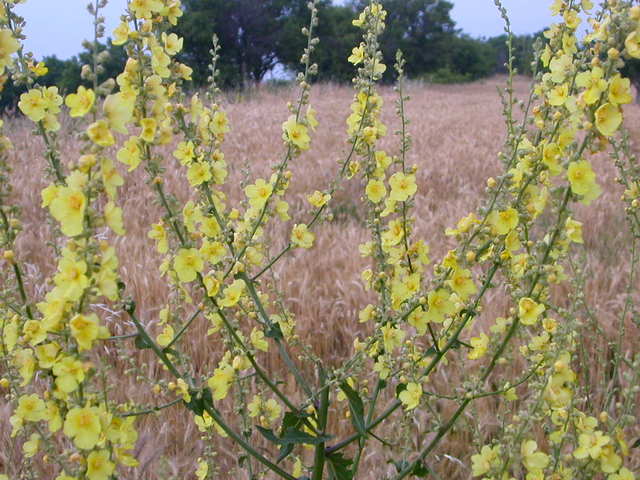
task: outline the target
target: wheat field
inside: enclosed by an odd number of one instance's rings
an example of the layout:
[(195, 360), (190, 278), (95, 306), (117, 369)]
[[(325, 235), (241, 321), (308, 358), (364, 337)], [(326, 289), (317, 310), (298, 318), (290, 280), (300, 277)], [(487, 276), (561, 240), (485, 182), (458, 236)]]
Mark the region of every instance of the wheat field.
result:
[[(412, 144), (407, 163), (418, 165), (417, 234), (429, 244), (433, 261), (440, 260), (454, 242), (443, 233), (461, 217), (480, 206), (487, 178), (500, 172), (498, 156), (506, 132), (498, 90), (505, 83), (502, 77), (471, 84), (440, 86), (410, 83), (407, 113)], [(358, 323), (358, 311), (369, 301), (360, 281), (360, 272), (368, 266), (358, 253), (357, 245), (368, 239), (359, 199), (361, 187), (356, 179), (342, 183), (332, 202), (331, 215), (317, 230), (317, 241), (312, 252), (291, 252), (272, 273), (284, 295), (283, 300), (297, 317), (299, 336), (314, 349), (315, 354), (336, 364), (351, 355), (353, 341), (365, 327)], [(584, 292), (598, 325), (589, 338), (597, 340), (581, 349), (594, 386), (619, 379), (606, 379), (607, 341), (618, 331), (614, 324), (625, 300), (628, 270), (627, 231), (614, 167), (604, 153), (593, 162), (605, 192), (587, 212), (579, 211), (576, 218), (584, 223), (584, 253), (589, 269)], [(286, 103), (296, 92), (288, 87), (273, 89), (262, 87), (243, 94), (226, 95), (223, 103), (232, 127), (222, 149), (230, 167), (229, 198), (239, 199), (243, 180), (271, 174), (268, 168), (282, 157), (281, 124), (287, 116)], [(34, 298), (42, 298), (55, 265), (50, 247), (51, 227), (36, 193), (45, 186), (39, 173), (45, 166), (42, 139), (31, 135), (29, 122), (21, 118), (6, 118), (6, 134), (15, 144), (11, 156), (15, 203), (21, 207), (22, 232), (18, 244), (18, 254), (26, 263), (29, 289)], [(166, 283), (156, 272), (160, 259), (146, 233), (162, 216), (144, 172), (127, 174), (120, 195), (128, 236), (115, 240), (128, 293), (137, 303), (142, 321), (153, 331), (168, 294)], [(288, 196), (293, 221), (309, 218), (306, 194), (323, 189), (334, 179), (341, 159), (348, 153), (344, 124), (353, 92), (345, 86), (317, 85), (310, 97), (321, 124), (313, 136), (313, 149), (292, 164), (293, 179)], [(195, 461), (205, 447), (187, 410), (177, 407), (162, 411), (162, 422), (150, 415), (139, 423), (138, 457), (142, 466), (127, 473), (126, 479), (194, 479)], [(157, 379), (168, 378), (148, 353), (140, 353), (126, 340), (117, 346), (106, 343), (96, 361), (112, 364), (112, 396), (150, 406), (172, 399), (170, 394), (159, 397), (150, 390)], [(469, 456), (475, 451), (471, 429), (455, 429), (430, 460), (430, 465), (442, 478), (471, 479)], [(195, 364), (210, 368), (221, 349), (215, 337), (207, 337), (208, 323), (204, 318), (195, 323), (184, 348)], [(9, 438), (9, 404), (0, 405), (0, 471), (17, 474), (13, 460), (20, 457), (20, 445)], [(466, 414), (479, 436), (489, 436), (499, 420), (495, 402), (480, 402)], [(166, 189), (185, 201), (189, 191), (184, 172), (171, 156), (173, 146), (166, 146)], [(398, 122), (394, 115), (395, 91), (382, 88), (389, 134), (382, 146), (391, 154), (397, 153), (399, 141), (393, 134)], [(125, 335), (135, 331), (124, 314), (111, 305), (103, 305), (101, 314), (113, 335)], [(58, 139), (64, 162), (74, 162), (79, 151), (75, 125), (66, 121)], [(503, 291), (489, 295), (477, 327), (507, 314)], [(366, 452), (362, 478), (378, 478), (389, 468), (374, 447)], [(632, 138), (640, 138), (640, 106), (627, 105), (625, 116)], [(267, 231), (275, 247), (286, 243), (288, 232), (282, 224)], [(217, 447), (222, 471), (235, 462), (223, 440)], [(514, 85), (519, 98), (526, 99), (530, 80), (520, 77)], [(433, 387), (445, 391), (453, 379), (437, 372)], [(264, 354), (259, 358), (268, 368), (279, 369), (277, 355)], [(629, 323), (626, 341), (628, 347), (640, 341), (638, 331)], [(334, 419), (334, 430), (350, 433), (350, 421)], [(433, 414), (445, 414), (455, 406), (441, 401)], [(121, 374), (136, 363), (145, 363), (145, 368), (127, 376)], [(49, 479), (47, 463), (41, 463), (38, 478)], [(464, 364), (447, 371), (449, 375), (463, 374)], [(303, 370), (313, 377), (313, 367), (303, 364)], [(418, 445), (427, 437), (418, 434), (413, 441)], [(597, 390), (590, 401), (598, 403)], [(237, 478), (223, 474), (219, 478)]]

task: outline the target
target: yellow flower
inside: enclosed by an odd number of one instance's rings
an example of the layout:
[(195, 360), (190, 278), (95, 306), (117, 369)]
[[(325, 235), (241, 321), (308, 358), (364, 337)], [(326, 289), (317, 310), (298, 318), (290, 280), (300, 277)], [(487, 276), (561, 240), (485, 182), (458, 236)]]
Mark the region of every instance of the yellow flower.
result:
[(611, 81), (609, 87), (608, 98), (611, 103), (619, 105), (622, 104), (627, 104), (631, 103), (633, 99), (631, 91), (630, 78), (623, 78), (619, 75), (616, 75)]
[(391, 353), (397, 348), (401, 346), (406, 334), (403, 330), (388, 323), (381, 327), (381, 331), (383, 336), (383, 341), (385, 350), (387, 354)]
[(96, 144), (100, 146), (107, 147), (111, 146), (115, 144), (115, 139), (109, 128), (108, 122), (104, 120), (100, 120), (90, 125), (87, 131), (89, 138)]
[(85, 274), (87, 270), (87, 264), (83, 261), (77, 261), (70, 252), (65, 252), (59, 262), (58, 267), (58, 273), (55, 274), (54, 281), (60, 294), (70, 301), (75, 301), (79, 299), (84, 291), (89, 286), (89, 280)]
[(625, 47), (628, 55), (634, 58), (640, 59), (640, 30), (635, 30), (629, 34), (626, 38), (625, 43)]
[(161, 0), (130, 0), (129, 7), (132, 13), (139, 19), (150, 19), (153, 13), (158, 13), (162, 10), (164, 6)]
[(174, 157), (179, 160), (181, 164), (186, 165), (190, 164), (195, 157), (195, 146), (192, 141), (185, 142), (183, 141), (178, 144), (176, 149), (173, 153)]
[(90, 450), (98, 443), (101, 431), (100, 416), (100, 410), (96, 407), (90, 407), (75, 407), (69, 410), (65, 420), (63, 429), (64, 433), (67, 437), (72, 438), (76, 447), (86, 450)]
[(485, 333), (481, 333), (479, 337), (474, 337), (470, 339), (470, 343), (473, 348), (468, 354), (468, 358), (473, 360), (478, 359), (482, 357), (486, 354), (489, 343), (489, 338)]
[(548, 168), (550, 173), (554, 176), (559, 174), (562, 172), (562, 168), (559, 162), (561, 161), (562, 151), (559, 146), (555, 143), (548, 143), (543, 148), (543, 152), (542, 161)]
[(72, 335), (78, 343), (79, 351), (88, 350), (92, 348), (93, 341), (97, 339), (99, 335), (99, 319), (94, 313), (87, 316), (80, 314), (78, 314), (73, 317), (69, 323)]
[(0, 74), (2, 74), (11, 61), (11, 55), (18, 51), (20, 47), (20, 43), (14, 38), (12, 32), (8, 29), (0, 29)]
[(220, 301), (220, 305), (227, 308), (236, 305), (239, 301), (244, 291), (245, 287), (245, 283), (241, 280), (237, 278), (232, 284), (225, 288), (223, 293), (223, 297)]
[(54, 365), (52, 370), (55, 377), (55, 381), (57, 388), (66, 393), (70, 393), (76, 390), (85, 377), (84, 368), (82, 362), (70, 356), (65, 356), (58, 359)]
[(152, 229), (147, 234), (148, 238), (156, 240), (156, 246), (158, 253), (167, 253), (168, 249), (168, 237), (164, 226), (160, 223), (152, 225)]
[(614, 135), (622, 123), (623, 118), (622, 113), (619, 107), (611, 103), (606, 103), (598, 108), (595, 113), (596, 125), (601, 134), (608, 137)]
[(128, 170), (130, 172), (136, 169), (141, 162), (142, 154), (139, 143), (140, 138), (133, 136), (128, 139), (124, 144), (122, 148), (117, 151), (117, 160), (129, 167)]
[(214, 265), (222, 260), (226, 254), (226, 250), (224, 244), (218, 241), (212, 242), (205, 240), (202, 245), (199, 251), (203, 259), (208, 262)]
[(383, 181), (373, 179), (368, 182), (366, 187), (365, 192), (369, 200), (374, 203), (378, 203), (386, 197), (387, 191)]
[(395, 201), (406, 201), (416, 193), (417, 187), (415, 180), (415, 175), (412, 174), (406, 175), (400, 171), (390, 177), (389, 182), (391, 189), (390, 198)]
[(103, 109), (108, 121), (108, 127), (120, 133), (126, 134), (128, 133), (127, 124), (132, 120), (135, 101), (135, 97), (129, 94), (122, 92), (107, 96), (103, 104)]
[(519, 317), (523, 325), (533, 325), (537, 322), (538, 318), (545, 310), (545, 306), (537, 303), (532, 299), (528, 297), (520, 298), (519, 305)]
[(609, 443), (610, 437), (606, 436), (600, 431), (594, 431), (592, 432), (584, 433), (580, 434), (578, 439), (579, 443), (579, 447), (573, 451), (573, 456), (578, 459), (584, 459), (589, 457), (594, 460), (599, 458), (603, 452), (603, 448)]
[(23, 329), (24, 339), (31, 345), (35, 346), (41, 343), (45, 340), (47, 336), (47, 332), (44, 327), (43, 323), (37, 320), (29, 320), (24, 324)]
[(255, 184), (249, 185), (245, 188), (245, 193), (248, 199), (251, 206), (258, 209), (262, 208), (272, 194), (273, 190), (271, 183), (267, 183), (264, 179), (258, 179)]
[(472, 465), (472, 476), (481, 476), (489, 472), (494, 462), (499, 459), (500, 451), (500, 446), (491, 447), (487, 445), (484, 445), (479, 454), (474, 455), (471, 457)]
[(635, 480), (635, 476), (634, 473), (625, 467), (622, 467), (618, 473), (610, 475), (607, 480)]
[(492, 229), (492, 232), (497, 235), (506, 235), (512, 230), (516, 228), (519, 222), (519, 216), (517, 210), (510, 208), (503, 211), (492, 211), (488, 217), (488, 222)]
[(140, 121), (140, 126), (143, 128), (140, 134), (140, 138), (144, 141), (148, 143), (152, 143), (155, 137), (157, 129), (157, 123), (155, 118), (145, 118)]
[(174, 268), (181, 283), (187, 283), (196, 279), (197, 273), (203, 271), (204, 263), (197, 249), (193, 248), (187, 249), (182, 248), (179, 251), (174, 261)]
[(18, 405), (14, 413), (19, 418), (24, 421), (32, 422), (36, 422), (46, 419), (46, 404), (38, 395), (34, 394), (20, 396), (18, 401)]
[(429, 322), (433, 322), (440, 323), (444, 321), (445, 316), (452, 314), (455, 310), (455, 305), (451, 300), (451, 296), (447, 290), (443, 289), (439, 289), (429, 293), (427, 302), (428, 306), (427, 318)]
[(227, 364), (222, 364), (214, 370), (214, 374), (207, 382), (213, 393), (213, 400), (221, 400), (226, 397), (235, 377), (235, 372), (232, 366)]
[(266, 339), (263, 331), (255, 327), (254, 327), (250, 335), (250, 339), (252, 343), (255, 348), (264, 352), (267, 352), (269, 348), (269, 345)]
[(295, 224), (292, 230), (291, 235), (291, 241), (294, 246), (300, 247), (308, 249), (311, 248), (314, 242), (315, 236), (312, 232), (309, 231), (306, 224)]
[(364, 46), (362, 43), (361, 45), (352, 49), (352, 54), (348, 57), (348, 61), (352, 64), (357, 65), (363, 62), (365, 57), (365, 53)]
[(66, 97), (65, 102), (66, 106), (70, 108), (70, 112), (69, 113), (71, 117), (81, 117), (86, 115), (92, 109), (95, 99), (95, 94), (92, 89), (87, 89), (83, 86), (79, 86), (76, 94), (70, 94)]
[(601, 470), (605, 473), (613, 473), (617, 471), (621, 467), (622, 463), (622, 458), (616, 454), (613, 445), (606, 445), (602, 450), (600, 457), (600, 462)]
[(573, 162), (569, 165), (567, 174), (571, 187), (572, 192), (577, 195), (582, 196), (582, 202), (588, 205), (594, 200), (599, 197), (602, 191), (596, 180), (596, 176), (592, 169), (591, 164), (585, 160), (580, 160), (582, 161)]
[(38, 433), (32, 433), (28, 441), (23, 444), (23, 452), (26, 458), (30, 458), (34, 456), (38, 452), (40, 443), (41, 437)]
[(113, 32), (113, 39), (112, 41), (113, 45), (119, 46), (123, 45), (127, 42), (130, 33), (130, 29), (128, 23), (122, 22)]
[(582, 228), (583, 224), (581, 222), (573, 220), (570, 216), (565, 223), (565, 228), (567, 237), (571, 242), (582, 244), (583, 242), (582, 232)]
[(402, 403), (406, 410), (410, 410), (414, 409), (418, 406), (423, 393), (421, 385), (417, 383), (409, 382), (406, 387), (399, 395), (399, 399)]
[(202, 162), (193, 162), (189, 168), (187, 173), (187, 177), (190, 184), (193, 187), (197, 186), (209, 181), (212, 177), (212, 173), (209, 164)]
[(522, 462), (528, 472), (545, 469), (549, 462), (549, 457), (545, 453), (537, 451), (538, 447), (537, 443), (533, 440), (526, 440), (522, 443), (521, 448)]
[(41, 90), (37, 89), (32, 89), (21, 95), (18, 105), (21, 111), (34, 122), (38, 122), (44, 119), (47, 105), (46, 101)]
[(604, 71), (599, 67), (594, 67), (593, 70), (579, 73), (576, 77), (576, 86), (587, 89), (583, 93), (583, 97), (582, 97), (587, 105), (592, 105), (598, 101), (601, 95), (608, 87), (607, 81), (603, 79)]
[(309, 203), (317, 208), (321, 208), (323, 206), (331, 199), (331, 195), (327, 193), (325, 194), (317, 190), (312, 194), (306, 197)]
[(108, 480), (115, 470), (115, 464), (110, 459), (110, 455), (108, 450), (98, 450), (90, 453), (87, 458), (87, 471), (86, 475), (88, 480)]
[(114, 202), (108, 202), (105, 206), (104, 213), (106, 224), (118, 235), (124, 235), (125, 231), (123, 223), (123, 213), (121, 208), (117, 206)]
[(198, 480), (203, 480), (207, 477), (208, 471), (208, 465), (206, 461), (204, 460), (199, 459), (197, 464), (198, 466), (195, 473)]
[(225, 112), (218, 110), (214, 114), (211, 120), (209, 128), (210, 128), (212, 133), (221, 139), (230, 129), (228, 119)]
[(293, 144), (301, 150), (308, 150), (310, 147), (310, 138), (307, 131), (307, 127), (297, 122), (295, 116), (291, 115), (283, 125), (283, 138), (284, 140)]
[(61, 230), (64, 235), (71, 237), (76, 236), (82, 233), (84, 228), (84, 216), (86, 205), (86, 197), (82, 191), (71, 187), (62, 187), (57, 190), (57, 195), (51, 202), (49, 207), (53, 217), (61, 223)]
[(548, 91), (547, 96), (550, 105), (555, 106), (561, 106), (565, 104), (568, 98), (569, 89), (568, 84), (564, 83), (554, 87)]
[(474, 224), (478, 224), (479, 221), (473, 212), (467, 216), (460, 219), (457, 224), (456, 229), (447, 228), (444, 235), (451, 236), (457, 235), (468, 232)]
[(456, 269), (453, 273), (451, 277), (446, 283), (464, 302), (470, 295), (477, 293), (477, 287), (474, 282), (470, 271), (465, 269)]

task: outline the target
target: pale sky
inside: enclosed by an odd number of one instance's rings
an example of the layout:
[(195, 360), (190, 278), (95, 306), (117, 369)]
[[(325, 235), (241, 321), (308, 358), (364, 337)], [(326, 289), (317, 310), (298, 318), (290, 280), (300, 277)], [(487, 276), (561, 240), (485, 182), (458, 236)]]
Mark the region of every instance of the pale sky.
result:
[[(26, 4), (17, 6), (17, 12), (26, 18), (27, 48), (35, 53), (37, 58), (49, 55), (54, 55), (64, 60), (81, 51), (81, 42), (85, 39), (93, 39), (92, 17), (86, 11), (87, 0), (27, 0)], [(451, 0), (454, 4), (452, 17), (463, 31), (475, 37), (500, 35), (503, 31), (503, 23), (492, 0)], [(508, 9), (512, 22), (512, 29), (517, 34), (533, 33), (550, 24), (552, 20), (549, 10), (552, 0), (503, 0), (504, 6)], [(103, 13), (107, 21), (107, 35), (111, 37), (111, 33), (119, 22), (119, 16), (124, 10), (127, 0), (111, 0)]]

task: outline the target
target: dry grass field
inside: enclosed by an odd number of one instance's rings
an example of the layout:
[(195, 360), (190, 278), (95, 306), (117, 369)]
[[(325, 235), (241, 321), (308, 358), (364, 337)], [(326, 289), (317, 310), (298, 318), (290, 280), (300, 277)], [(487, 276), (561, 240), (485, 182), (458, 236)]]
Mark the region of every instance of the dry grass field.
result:
[[(408, 113), (413, 144), (407, 161), (418, 165), (417, 234), (430, 245), (432, 259), (439, 260), (453, 242), (443, 231), (481, 204), (486, 178), (499, 173), (498, 153), (506, 133), (497, 88), (505, 79), (498, 78), (467, 85), (437, 86), (410, 84)], [(351, 355), (353, 339), (365, 328), (357, 322), (357, 313), (368, 301), (360, 282), (360, 273), (367, 265), (358, 253), (358, 245), (368, 237), (359, 200), (361, 187), (356, 179), (343, 183), (332, 204), (333, 219), (319, 226), (317, 243), (311, 251), (293, 251), (274, 271), (285, 300), (297, 317), (299, 336), (313, 346), (315, 354), (336, 364)], [(629, 251), (625, 219), (620, 202), (621, 188), (614, 182), (615, 170), (605, 153), (593, 161), (605, 192), (587, 212), (578, 212), (577, 218), (584, 222), (584, 252), (590, 269), (584, 291), (600, 330), (585, 320), (592, 332), (583, 345), (583, 369), (588, 369), (594, 390), (606, 380), (607, 341), (613, 340), (617, 318), (625, 298)], [(223, 147), (235, 190), (226, 192), (233, 199), (240, 198), (243, 178), (268, 175), (270, 166), (282, 156), (281, 123), (287, 116), (286, 103), (295, 93), (285, 88), (276, 90), (256, 90), (242, 98), (228, 97), (225, 103), (232, 129)], [(167, 286), (156, 271), (160, 260), (146, 232), (162, 216), (142, 169), (126, 176), (120, 193), (128, 236), (116, 240), (128, 293), (136, 300), (142, 320), (152, 331), (167, 297)], [(19, 256), (27, 262), (29, 288), (36, 297), (44, 295), (54, 264), (47, 240), (51, 238), (46, 212), (40, 208), (39, 193), (44, 184), (40, 173), (44, 167), (42, 140), (30, 135), (30, 124), (24, 119), (7, 120), (7, 134), (13, 141), (15, 203), (21, 206), (24, 229), (19, 240)], [(301, 221), (308, 217), (306, 195), (329, 184), (336, 175), (339, 160), (347, 153), (345, 122), (353, 91), (346, 87), (319, 85), (311, 96), (321, 124), (313, 137), (312, 150), (295, 161), (289, 199), (292, 219)], [(161, 420), (150, 416), (141, 420), (138, 454), (142, 467), (126, 479), (191, 479), (203, 447), (197, 428), (186, 409), (175, 407), (161, 412)], [(166, 377), (150, 355), (138, 353), (126, 341), (117, 348), (106, 343), (99, 360), (112, 365), (112, 396), (151, 405), (173, 399), (170, 394), (158, 396), (150, 392), (154, 379)], [(486, 401), (469, 410), (462, 422), (474, 427), (454, 430), (429, 463), (442, 478), (471, 479), (469, 456), (474, 452), (473, 429), (486, 439), (500, 420), (495, 401)], [(216, 337), (206, 337), (206, 319), (195, 324), (185, 347), (196, 365), (212, 366), (220, 349)], [(0, 470), (12, 474), (11, 459), (18, 458), (20, 446), (9, 438), (9, 406), (0, 404)], [(171, 147), (167, 147), (167, 189), (184, 200), (189, 191), (184, 171), (176, 169)], [(459, 363), (434, 374), (434, 389), (445, 392), (463, 376), (466, 360), (460, 355)], [(392, 154), (398, 150), (393, 89), (385, 88), (386, 123), (393, 126), (384, 146)], [(489, 295), (477, 327), (507, 313), (502, 291)], [(372, 446), (359, 477), (376, 480), (389, 468)], [(103, 316), (114, 336), (133, 332), (124, 314), (104, 305)], [(66, 123), (59, 139), (64, 161), (74, 162), (77, 155), (74, 125)], [(625, 107), (632, 138), (640, 138), (640, 108), (634, 105)], [(278, 226), (267, 232), (275, 246), (285, 243), (289, 226)], [(234, 463), (223, 440), (218, 446), (220, 466)], [(626, 342), (627, 348), (640, 343), (638, 331), (629, 323)], [(424, 415), (447, 414), (455, 405), (438, 401), (435, 410)], [(525, 98), (529, 85), (527, 79), (516, 80), (517, 96)], [(264, 354), (259, 359), (271, 369), (279, 369), (277, 357)], [(333, 426), (343, 433), (351, 432), (350, 422), (341, 419)], [(132, 365), (143, 359), (147, 367), (136, 372)], [(42, 464), (41, 478), (48, 479), (46, 464)], [(304, 365), (304, 371), (313, 376), (313, 367)], [(426, 438), (415, 434), (416, 446)], [(397, 422), (396, 435), (406, 427)], [(222, 473), (219, 478), (241, 478)], [(590, 401), (598, 402), (597, 390)]]

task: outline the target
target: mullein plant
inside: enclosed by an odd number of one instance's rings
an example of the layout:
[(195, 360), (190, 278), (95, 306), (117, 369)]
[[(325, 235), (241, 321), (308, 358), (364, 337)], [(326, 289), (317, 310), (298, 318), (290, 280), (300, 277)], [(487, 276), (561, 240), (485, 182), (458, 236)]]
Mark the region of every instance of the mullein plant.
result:
[[(232, 205), (224, 140), (231, 127), (215, 84), (220, 47), (213, 38), (210, 87), (206, 93), (186, 94), (193, 70), (176, 60), (185, 40), (170, 32), (182, 15), (180, 0), (131, 0), (112, 41), (123, 46), (129, 59), (119, 77), (99, 83), (104, 57), (96, 47), (104, 32), (101, 0), (89, 5), (95, 27), (93, 62), (83, 68), (83, 77), (90, 85), (62, 98), (57, 89), (38, 84), (47, 68), (22, 49), (24, 21), (13, 10), (17, 1), (1, 0), (0, 69), (28, 88), (18, 106), (44, 141), (48, 184), (41, 193), (42, 207), (48, 211), (57, 237), (50, 243), (57, 267), (43, 298), (34, 297), (14, 242), (20, 233), (19, 206), (12, 204), (7, 137), (0, 141), (0, 223), (3, 254), (1, 320), (3, 387), (12, 403), (12, 438), (22, 442), (21, 476), (38, 478), (28, 465), (37, 457), (54, 466), (56, 480), (117, 478), (135, 466), (136, 418), (167, 408), (186, 408), (207, 446), (193, 471), (197, 479), (220, 478), (218, 446), (234, 444), (238, 455), (237, 476), (319, 480), (369, 478), (363, 466), (365, 449), (379, 448), (391, 467), (382, 467), (376, 478), (424, 477), (438, 471), (433, 462), (443, 442), (454, 430), (469, 429), (478, 448), (466, 457), (472, 476), (488, 479), (594, 478), (633, 479), (629, 431), (634, 428), (640, 360), (624, 349), (623, 342), (633, 304), (638, 235), (639, 169), (623, 125), (624, 105), (632, 102), (630, 82), (619, 73), (627, 58), (640, 58), (640, 8), (627, 1), (607, 1), (597, 10), (590, 1), (555, 1), (552, 8), (560, 21), (547, 30), (536, 60), (537, 74), (520, 118), (516, 109), (512, 66), (503, 99), (507, 130), (502, 175), (488, 179), (484, 204), (445, 231), (455, 242), (444, 258), (432, 265), (427, 243), (415, 235), (418, 166), (406, 164), (411, 144), (402, 53), (396, 54), (398, 150), (395, 155), (379, 147), (390, 128), (381, 121), (384, 103), (377, 86), (387, 69), (379, 46), (387, 15), (382, 3), (373, 0), (352, 23), (363, 33), (348, 59), (355, 67), (354, 98), (346, 121), (348, 149), (326, 189), (307, 193), (308, 208), (297, 218), (290, 218), (287, 191), (294, 180), (290, 167), (312, 149), (317, 120), (310, 95), (318, 18), (317, 0), (311, 1), (296, 95), (282, 124), (282, 153), (268, 177), (246, 179), (241, 200)], [(352, 356), (339, 366), (330, 366), (296, 335), (296, 320), (270, 271), (292, 251), (312, 249), (333, 197), (345, 182), (359, 182), (371, 239), (357, 247), (370, 266), (362, 272), (362, 283), (372, 296), (353, 321), (365, 324), (369, 334), (355, 341)], [(577, 202), (594, 208), (601, 189), (592, 166), (593, 156), (609, 151), (624, 189), (623, 203), (632, 237), (629, 289), (611, 365), (622, 385), (605, 385), (601, 403), (591, 402), (578, 373), (579, 348), (590, 312), (588, 299), (578, 294), (586, 280), (575, 249), (582, 243), (582, 225), (573, 211)], [(148, 238), (161, 257), (159, 272), (169, 288), (156, 327), (146, 322), (120, 273), (113, 237), (126, 236), (123, 217), (136, 215), (119, 206), (118, 191), (132, 171), (143, 170), (162, 214), (148, 225)], [(126, 341), (155, 356), (163, 369), (151, 388), (167, 402), (153, 407), (117, 401), (108, 367), (96, 352)], [(186, 349), (194, 324), (204, 322), (218, 354), (206, 365), (196, 365)], [(467, 421), (464, 415), (488, 398), (502, 403), (500, 428), (488, 431)], [(79, 134), (77, 158), (63, 161), (57, 144), (63, 109)], [(112, 336), (98, 306), (105, 303), (127, 316), (131, 330), (128, 335)], [(481, 321), (488, 293), (506, 292), (508, 316)], [(177, 169), (190, 185), (191, 197), (183, 203), (170, 191), (164, 172)], [(279, 250), (270, 244), (269, 230), (278, 222), (288, 222), (288, 239)], [(458, 369), (465, 365), (458, 384), (438, 388), (435, 376)], [(382, 439), (386, 430), (419, 433), (417, 446), (405, 434), (391, 444)], [(333, 429), (346, 418), (352, 433), (338, 438)], [(267, 354), (279, 357), (283, 370), (266, 368)], [(558, 294), (561, 288), (576, 293), (569, 300)], [(517, 376), (510, 375), (509, 364), (523, 367)], [(576, 35), (586, 22), (588, 34)]]

